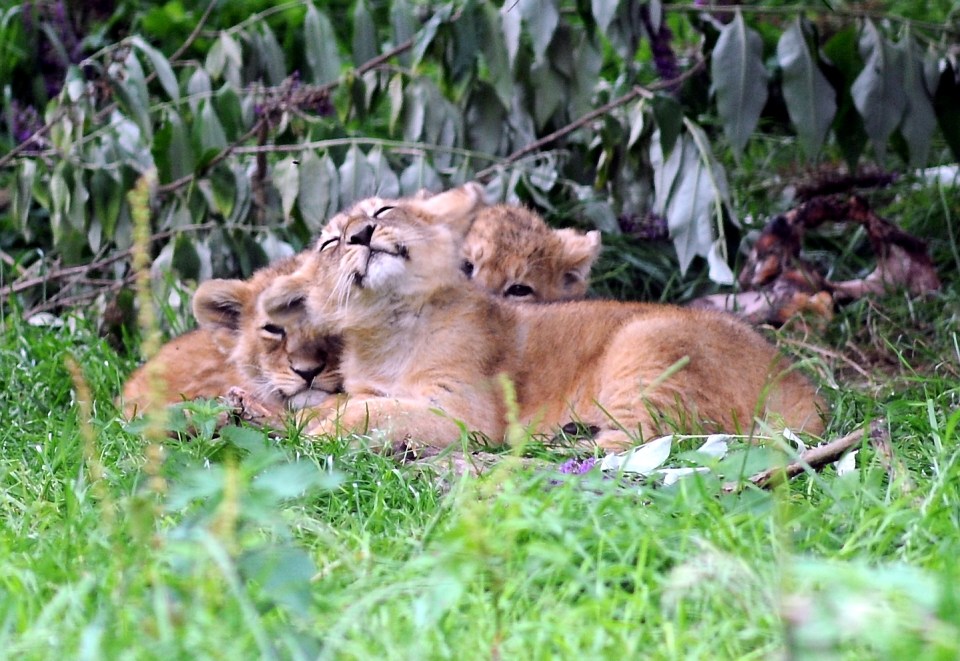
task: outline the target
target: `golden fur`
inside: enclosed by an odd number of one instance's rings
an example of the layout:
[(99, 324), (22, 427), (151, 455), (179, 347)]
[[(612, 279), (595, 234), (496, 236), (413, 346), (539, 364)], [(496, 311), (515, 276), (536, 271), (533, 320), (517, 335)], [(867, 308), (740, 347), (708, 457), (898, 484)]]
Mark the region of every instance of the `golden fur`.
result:
[(464, 242), (462, 250), (463, 262), (461, 268), (478, 285), (494, 294), (519, 300), (538, 301), (556, 301), (582, 298), (586, 293), (591, 268), (601, 249), (600, 233), (596, 231), (582, 233), (573, 229), (551, 229), (535, 212), (519, 206), (497, 205), (480, 209)]
[(572, 420), (598, 427), (597, 444), (613, 450), (667, 430), (751, 430), (757, 417), (818, 434), (824, 428), (818, 412), (823, 405), (812, 385), (754, 330), (726, 314), (659, 305), (593, 301), (541, 304), (511, 303), (467, 286), (460, 270), (460, 249), (479, 204), (479, 191), (467, 186), (426, 200), (399, 205), (372, 215), (356, 214), (342, 222), (340, 240), (329, 240), (293, 275), (278, 279), (261, 297), (268, 316), (284, 327), (302, 326), (343, 335), (341, 365), (347, 397), (337, 397), (318, 407), (307, 431), (317, 433), (381, 431), (392, 441), (445, 446), (462, 436), (458, 421), (498, 443), (504, 438), (507, 420), (500, 378), (504, 374), (515, 386), (520, 421), (537, 433), (551, 433)]
[[(269, 323), (258, 304), (260, 294), (276, 277), (292, 273), (299, 265), (300, 256), (285, 259), (259, 270), (248, 280), (209, 280), (200, 285), (193, 299), (194, 314), (202, 327), (170, 341), (149, 361), (135, 371), (124, 385), (122, 397), (125, 414), (130, 418), (149, 407), (201, 397), (211, 398), (225, 395), (231, 387), (237, 386), (252, 394), (265, 405), (280, 409), (285, 406), (296, 408), (317, 404), (331, 393), (338, 390), (340, 381), (336, 368), (339, 345), (337, 340), (309, 331), (288, 333), (283, 329)], [(153, 392), (151, 373), (155, 373), (159, 391)]]

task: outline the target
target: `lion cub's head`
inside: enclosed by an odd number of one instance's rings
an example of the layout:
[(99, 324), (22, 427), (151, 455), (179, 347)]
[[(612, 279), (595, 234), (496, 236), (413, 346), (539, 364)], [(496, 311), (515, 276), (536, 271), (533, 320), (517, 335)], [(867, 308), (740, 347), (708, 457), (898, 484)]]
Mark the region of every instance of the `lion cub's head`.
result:
[(299, 324), (332, 332), (366, 318), (373, 323), (390, 323), (385, 310), (401, 299), (408, 306), (414, 306), (440, 289), (467, 282), (460, 268), (460, 249), (482, 199), (480, 186), (469, 184), (428, 198), (400, 200), (372, 208), (354, 209), (337, 217), (337, 233), (325, 231), (314, 250), (306, 256), (302, 267), (288, 277), (278, 279), (263, 295), (263, 307), (270, 318), (284, 325)]
[(552, 229), (534, 212), (519, 206), (498, 205), (479, 210), (464, 243), (462, 269), (475, 283), (492, 293), (511, 299), (535, 301), (552, 301), (582, 298), (586, 293), (591, 268), (601, 249), (600, 235), (598, 231), (583, 233), (573, 229)]
[(200, 285), (193, 299), (193, 311), (201, 326), (212, 331), (218, 343), (244, 378), (245, 383), (237, 384), (268, 404), (300, 408), (318, 403), (339, 388), (340, 379), (336, 366), (340, 348), (338, 339), (324, 335), (306, 326), (286, 328), (277, 324), (266, 315), (260, 298), (263, 292), (275, 279), (289, 275), (302, 265), (302, 253), (259, 270), (248, 280), (209, 280)]

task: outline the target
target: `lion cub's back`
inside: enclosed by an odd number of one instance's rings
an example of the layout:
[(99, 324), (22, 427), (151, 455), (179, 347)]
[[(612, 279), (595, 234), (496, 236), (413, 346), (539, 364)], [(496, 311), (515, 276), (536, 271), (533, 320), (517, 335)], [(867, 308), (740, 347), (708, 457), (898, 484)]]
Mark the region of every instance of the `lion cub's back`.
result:
[[(227, 354), (217, 343), (213, 332), (205, 329), (196, 329), (168, 341), (153, 358), (133, 372), (123, 387), (122, 402), (124, 413), (129, 418), (149, 408), (156, 408), (179, 401), (200, 398), (213, 398), (226, 394), (229, 389), (242, 382), (240, 376), (229, 361)], [(158, 372), (156, 379), (160, 385), (160, 391), (153, 391), (151, 373), (154, 369)]]
[[(748, 429), (756, 416), (784, 424), (792, 430), (820, 434), (824, 428), (820, 413), (827, 409), (812, 383), (765, 338), (753, 328), (727, 313), (657, 305), (653, 313), (639, 315), (619, 332), (610, 346), (606, 363), (609, 371), (623, 370), (625, 366), (635, 369), (643, 384), (655, 383), (667, 375), (663, 385), (664, 405), (677, 398), (695, 402), (698, 415), (717, 424), (717, 430)], [(624, 360), (624, 355), (631, 355), (634, 360)]]

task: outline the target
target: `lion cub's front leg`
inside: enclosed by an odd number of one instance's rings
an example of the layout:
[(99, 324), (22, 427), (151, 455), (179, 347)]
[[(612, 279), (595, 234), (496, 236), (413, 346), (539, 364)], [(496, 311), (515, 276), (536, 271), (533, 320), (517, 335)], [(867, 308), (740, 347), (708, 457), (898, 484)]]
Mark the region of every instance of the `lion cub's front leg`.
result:
[[(326, 414), (307, 423), (307, 433), (314, 435), (331, 435), (346, 433), (367, 434), (377, 431), (394, 444), (418, 445), (440, 448), (446, 447), (461, 440), (463, 433), (461, 425), (438, 406), (432, 405), (428, 398), (359, 397), (347, 398), (340, 397), (334, 410), (323, 406)], [(472, 421), (466, 421), (469, 429), (473, 430)], [(496, 430), (492, 430), (492, 438), (496, 438)], [(314, 408), (313, 414), (321, 413)]]

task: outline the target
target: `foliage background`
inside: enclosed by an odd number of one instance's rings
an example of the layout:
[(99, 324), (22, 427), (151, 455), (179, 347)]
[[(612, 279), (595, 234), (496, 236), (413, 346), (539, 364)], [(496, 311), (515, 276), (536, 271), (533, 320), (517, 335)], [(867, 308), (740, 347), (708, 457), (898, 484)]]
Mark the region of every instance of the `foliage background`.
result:
[(729, 282), (744, 233), (791, 201), (775, 194), (809, 174), (868, 166), (899, 171), (957, 160), (960, 144), (960, 93), (955, 2), (812, 5), (770, 2), (757, 6), (668, 5), (640, 0), (520, 0), (500, 6), (482, 2), (242, 2), (81, 3), (50, 0), (6, 6), (0, 15), (1, 157), (0, 292), (30, 314), (100, 298), (101, 306), (132, 281), (128, 256), (133, 234), (126, 193), (139, 175), (155, 169), (158, 182), (152, 198), (156, 293), (164, 301), (185, 283), (217, 275), (246, 275), (272, 258), (303, 248), (328, 216), (364, 195), (405, 195), (422, 188), (439, 190), (477, 177), (486, 183), (490, 199), (533, 204), (556, 224), (602, 229), (609, 249), (598, 271), (597, 291), (625, 298), (688, 298)]

